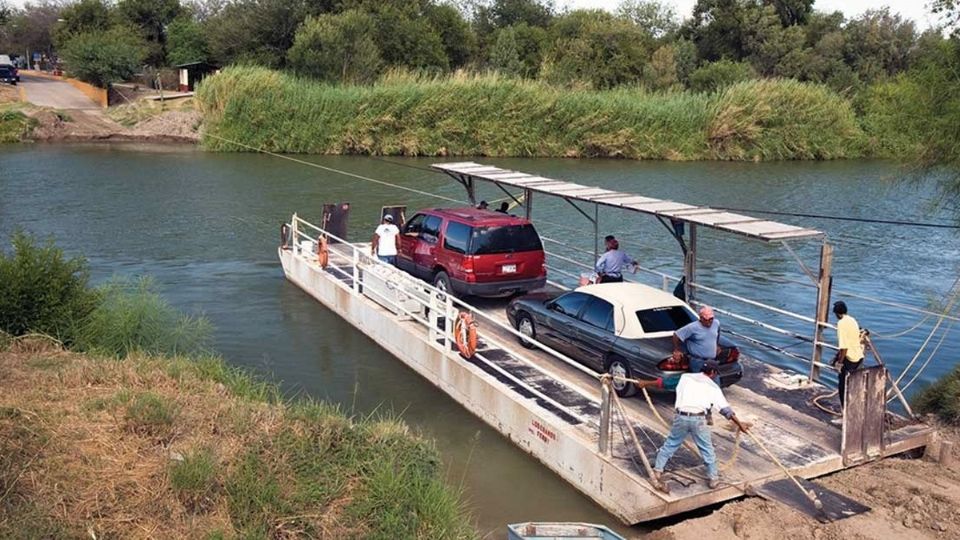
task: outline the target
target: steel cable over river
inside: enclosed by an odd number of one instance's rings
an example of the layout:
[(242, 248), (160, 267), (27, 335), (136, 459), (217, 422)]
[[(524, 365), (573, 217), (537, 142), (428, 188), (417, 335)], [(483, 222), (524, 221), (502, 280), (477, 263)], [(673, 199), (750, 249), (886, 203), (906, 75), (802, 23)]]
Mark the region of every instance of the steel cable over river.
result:
[[(321, 166), (306, 174), (302, 164), (261, 155), (203, 153), (189, 147), (92, 145), (56, 146), (5, 146), (0, 155), (0, 232), (6, 239), (16, 227), (56, 239), (68, 252), (88, 255), (97, 281), (114, 275), (151, 274), (176, 307), (206, 313), (216, 328), (217, 347), (229, 361), (283, 381), (287, 391), (331, 400), (359, 413), (381, 410), (401, 412), (405, 420), (437, 440), (454, 482), (463, 483), (484, 532), (525, 518), (612, 521), (603, 512), (334, 315), (285, 282), (275, 262), (275, 229), (295, 209), (308, 218), (318, 217), (321, 203), (343, 201), (352, 203), (351, 238), (367, 240), (383, 204), (404, 204), (412, 209), (457, 201), (462, 191), (446, 179), (414, 169), (437, 160), (391, 159), (411, 166), (398, 167), (362, 157), (300, 156), (292, 159)], [(817, 213), (911, 220), (925, 212), (933, 186), (910, 187), (876, 181), (896, 172), (887, 162), (701, 163), (502, 159), (485, 160), (498, 165), (663, 198), (721, 206), (785, 210), (817, 208)], [(855, 222), (825, 223), (808, 217), (787, 220), (798, 225), (813, 223), (830, 233), (859, 240), (838, 245), (835, 266), (837, 290), (938, 313), (926, 300), (942, 298), (955, 277), (960, 255), (956, 234), (948, 229), (886, 226)], [(709, 286), (813, 316), (811, 291), (787, 253), (743, 242), (721, 241), (702, 235), (700, 277)], [(680, 266), (676, 245), (656, 223), (607, 219), (611, 233), (629, 240), (625, 245), (645, 266), (676, 275)], [(855, 296), (847, 300), (856, 319), (877, 333), (888, 334), (912, 327), (926, 315), (905, 312), (894, 306), (871, 305)], [(562, 207), (545, 201), (535, 210), (541, 234), (592, 252), (592, 238), (579, 243), (576, 232), (549, 223), (578, 227)], [(898, 339), (877, 342), (893, 373), (900, 373), (926, 337), (937, 317), (932, 317), (913, 332)], [(944, 374), (960, 351), (955, 335), (950, 333), (911, 390)], [(407, 188), (400, 191), (369, 181), (363, 189), (322, 167), (344, 171)], [(941, 214), (927, 220), (945, 222), (950, 218)], [(491, 191), (481, 194), (491, 200), (502, 195)], [(809, 325), (801, 324), (797, 331), (809, 335)], [(771, 351), (769, 359), (790, 365)], [(800, 255), (811, 261), (812, 252), (800, 250)], [(569, 258), (590, 262), (572, 251)]]

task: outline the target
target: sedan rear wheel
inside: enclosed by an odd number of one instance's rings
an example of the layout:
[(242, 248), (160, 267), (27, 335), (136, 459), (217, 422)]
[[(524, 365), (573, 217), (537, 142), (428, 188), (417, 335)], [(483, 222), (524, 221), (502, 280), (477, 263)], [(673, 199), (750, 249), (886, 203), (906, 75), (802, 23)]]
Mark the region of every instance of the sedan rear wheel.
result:
[(611, 375), (618, 378), (611, 383), (618, 396), (623, 397), (630, 397), (636, 393), (636, 386), (632, 383), (622, 379), (633, 379), (633, 374), (628, 361), (618, 356), (614, 355), (608, 358), (606, 372)]
[(526, 313), (522, 313), (518, 316), (517, 323), (517, 331), (525, 337), (519, 338), (521, 345), (531, 350), (534, 346), (533, 342), (536, 338), (536, 330), (532, 318)]

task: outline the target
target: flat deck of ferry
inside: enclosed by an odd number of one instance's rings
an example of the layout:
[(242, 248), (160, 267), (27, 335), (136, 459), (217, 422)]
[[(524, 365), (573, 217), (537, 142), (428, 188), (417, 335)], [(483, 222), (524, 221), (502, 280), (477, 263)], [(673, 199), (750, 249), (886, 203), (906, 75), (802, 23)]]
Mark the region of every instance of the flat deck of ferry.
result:
[[(750, 488), (784, 475), (747, 437), (739, 440), (740, 449), (731, 461), (737, 442), (733, 432), (722, 428), (726, 421), (717, 416), (714, 440), (724, 482), (720, 489), (710, 490), (706, 486), (704, 469), (699, 458), (686, 447), (677, 452), (667, 470), (673, 470), (670, 495), (661, 494), (651, 488), (625, 431), (630, 428), (636, 433), (648, 458), (652, 462), (668, 431), (658, 420), (642, 396), (623, 400), (629, 419), (625, 422), (614, 413), (611, 433), (610, 463), (637, 477), (637, 484), (647, 491), (636, 495), (645, 509), (633, 516), (639, 522), (675, 514), (741, 496)], [(801, 383), (807, 378), (742, 356), (744, 379), (724, 392), (740, 418), (753, 424), (753, 431), (793, 473), (808, 479), (846, 468), (841, 453), (841, 427), (830, 423), (830, 416), (811, 405), (810, 399), (829, 390), (818, 384)], [(471, 364), (499, 382), (504, 390), (532, 403), (554, 418), (554, 425), (570, 426), (578, 432), (583, 444), (590, 445), (599, 453), (599, 416), (601, 404), (601, 386), (596, 379), (542, 351), (523, 348), (514, 336), (504, 329), (481, 321), (479, 329), (480, 343), (476, 357), (469, 361), (457, 356), (457, 360)], [(891, 421), (885, 434), (884, 457), (927, 445), (932, 432), (930, 427), (887, 414)], [(478, 310), (507, 325), (504, 299), (470, 299)], [(352, 262), (348, 247), (331, 245), (331, 264), (350, 274)], [(663, 419), (672, 419), (673, 393), (652, 393), (653, 402)], [(562, 410), (502, 375), (494, 365), (564, 406)], [(426, 337), (427, 329), (419, 323), (395, 316), (398, 324)], [(350, 278), (326, 268), (328, 276), (351, 286)]]

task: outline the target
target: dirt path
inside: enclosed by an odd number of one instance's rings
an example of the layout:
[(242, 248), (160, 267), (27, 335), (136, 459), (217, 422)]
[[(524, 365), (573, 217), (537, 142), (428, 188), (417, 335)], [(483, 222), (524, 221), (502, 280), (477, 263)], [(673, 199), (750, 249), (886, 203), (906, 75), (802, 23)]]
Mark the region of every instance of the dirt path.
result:
[(99, 111), (100, 107), (84, 94), (66, 82), (52, 79), (22, 74), (20, 85), (22, 86), (25, 99), (33, 105), (66, 110), (92, 110)]
[[(960, 539), (960, 460), (955, 458), (953, 468), (947, 469), (935, 463), (917, 459), (892, 459), (844, 471), (816, 481), (829, 489), (844, 494), (872, 508), (870, 512), (829, 524), (822, 524), (782, 505), (753, 498), (725, 505), (707, 516), (685, 520), (657, 531), (646, 537), (652, 540), (702, 540), (767, 539), (771, 538), (797, 540), (889, 540)], [(957, 439), (955, 431), (951, 437)]]

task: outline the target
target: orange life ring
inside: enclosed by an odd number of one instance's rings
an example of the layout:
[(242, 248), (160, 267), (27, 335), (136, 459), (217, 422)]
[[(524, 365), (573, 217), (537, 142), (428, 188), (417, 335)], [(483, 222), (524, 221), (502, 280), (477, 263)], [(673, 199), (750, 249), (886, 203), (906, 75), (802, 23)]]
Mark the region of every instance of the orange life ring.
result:
[(317, 261), (321, 268), (326, 268), (328, 264), (329, 260), (328, 246), (326, 237), (321, 235), (322, 236), (318, 236), (317, 243), (317, 254)]
[(470, 313), (461, 311), (456, 320), (454, 326), (454, 337), (456, 345), (459, 351), (464, 358), (469, 359), (473, 357), (477, 349), (477, 325)]

